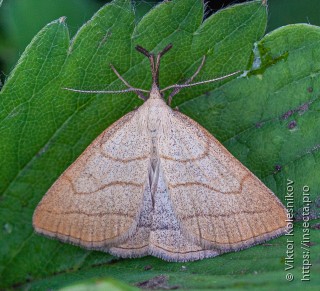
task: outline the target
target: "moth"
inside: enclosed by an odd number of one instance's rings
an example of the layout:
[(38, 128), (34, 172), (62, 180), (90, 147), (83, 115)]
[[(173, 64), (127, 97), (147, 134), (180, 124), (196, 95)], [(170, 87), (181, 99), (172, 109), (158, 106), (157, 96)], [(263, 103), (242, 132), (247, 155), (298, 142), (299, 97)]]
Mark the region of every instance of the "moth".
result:
[[(193, 76), (182, 85), (172, 85), (161, 90), (159, 84), (159, 70), (161, 57), (172, 48), (171, 43), (156, 56), (140, 46), (135, 48), (150, 60), (152, 75), (151, 92), (133, 87), (112, 67), (115, 73), (129, 89), (118, 91), (86, 91), (74, 89), (69, 90), (88, 93), (115, 93), (134, 92), (145, 101), (140, 107), (125, 115), (101, 133), (51, 187), (36, 208), (33, 217), (33, 224), (35, 232), (89, 249), (103, 251), (119, 257), (130, 258), (152, 255), (168, 261), (180, 262), (197, 260), (216, 256), (226, 252), (237, 251), (269, 240), (285, 233), (287, 213), (281, 202), (262, 182), (224, 148), (210, 133), (189, 117), (170, 107), (171, 100), (181, 89), (222, 79), (233, 75), (237, 72), (217, 79), (191, 83), (204, 65), (205, 57)], [(167, 103), (163, 97), (163, 92), (172, 88)]]

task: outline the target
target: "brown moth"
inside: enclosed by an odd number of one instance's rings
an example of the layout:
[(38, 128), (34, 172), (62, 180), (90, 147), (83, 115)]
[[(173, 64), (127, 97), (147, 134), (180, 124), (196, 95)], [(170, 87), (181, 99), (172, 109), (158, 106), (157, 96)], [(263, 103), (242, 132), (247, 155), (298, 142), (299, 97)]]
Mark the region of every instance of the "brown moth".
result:
[[(104, 131), (59, 178), (48, 191), (35, 210), (33, 218), (33, 226), (38, 233), (89, 249), (104, 251), (120, 257), (137, 257), (151, 255), (170, 261), (189, 261), (212, 257), (227, 252), (241, 250), (281, 235), (285, 233), (287, 213), (280, 201), (263, 183), (234, 157), (206, 130), (193, 120), (178, 111), (170, 109), (171, 98), (183, 88), (215, 81), (234, 75), (238, 72), (213, 80), (191, 83), (204, 64), (204, 59), (195, 74), (182, 85), (172, 85), (160, 91), (159, 84), (159, 71), (160, 59), (173, 45), (169, 45), (156, 56), (138, 45), (136, 49), (150, 59), (153, 84), (150, 92), (135, 88), (128, 84), (112, 66), (116, 74), (129, 88), (121, 91), (87, 91), (68, 89), (73, 91), (91, 93), (108, 93), (135, 92), (146, 102), (137, 109), (127, 114)], [(162, 92), (169, 89), (173, 89), (166, 104)], [(148, 98), (142, 93), (149, 92)]]

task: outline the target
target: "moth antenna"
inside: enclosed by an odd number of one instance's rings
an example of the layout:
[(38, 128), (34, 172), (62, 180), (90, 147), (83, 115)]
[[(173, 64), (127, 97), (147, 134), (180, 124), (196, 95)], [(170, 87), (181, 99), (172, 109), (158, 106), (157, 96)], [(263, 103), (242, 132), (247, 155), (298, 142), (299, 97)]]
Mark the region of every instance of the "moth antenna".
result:
[(151, 55), (146, 49), (141, 46), (138, 45), (134, 48), (136, 48), (136, 50), (143, 54), (147, 57), (149, 58)]
[(160, 61), (163, 55), (169, 51), (172, 47), (173, 45), (171, 43), (167, 45), (157, 56), (157, 58), (155, 62), (156, 77), (157, 83), (156, 82), (157, 86), (158, 88), (159, 86), (159, 75), (160, 65)]
[[(118, 94), (131, 92), (135, 92), (139, 97), (145, 101), (147, 100), (147, 96), (146, 98), (139, 90), (141, 89), (132, 88), (121, 90), (83, 90), (71, 88), (64, 87), (60, 89), (71, 91), (74, 92), (94, 94)], [(143, 92), (148, 92), (150, 91), (143, 90)], [(140, 96), (141, 94), (143, 97), (143, 98)]]
[(232, 76), (237, 74), (241, 72), (240, 70), (235, 72), (234, 72), (224, 76), (213, 79), (202, 81), (197, 82), (189, 84), (178, 84), (169, 86), (162, 90), (160, 91), (162, 92), (169, 89), (174, 88), (184, 88), (196, 86), (200, 85), (214, 82), (225, 79)]
[(83, 93), (100, 94), (118, 94), (130, 92), (135, 92), (138, 96), (138, 97), (144, 101), (148, 100), (147, 99), (147, 98), (142, 92), (150, 93), (148, 92), (150, 91), (144, 89), (136, 88), (130, 85), (120, 74), (111, 63), (110, 66), (111, 68), (117, 76), (128, 88), (129, 89), (119, 90), (112, 90), (108, 91), (102, 90), (82, 90), (70, 88), (61, 88), (63, 89), (75, 92)]
[(141, 46), (136, 46), (136, 50), (148, 57), (150, 62), (151, 67), (152, 77), (153, 87), (154, 85), (159, 88), (159, 76), (160, 60), (162, 56), (172, 48), (172, 44), (170, 42), (157, 56), (155, 60), (155, 55), (151, 53), (147, 50)]
[(204, 56), (200, 65), (192, 77), (188, 79), (185, 83), (181, 84), (177, 84), (171, 85), (159, 91), (162, 93), (167, 90), (174, 88), (174, 89), (170, 94), (168, 98), (168, 105), (170, 105), (172, 100), (173, 96), (180, 92), (180, 90), (184, 88), (196, 86), (200, 85), (214, 82), (225, 79), (232, 76), (237, 74), (242, 71), (237, 71), (224, 76), (213, 79), (206, 80), (193, 83), (190, 83), (198, 74), (202, 68), (204, 64), (205, 60), (205, 56)]
[(170, 43), (170, 44), (167, 45), (158, 55), (159, 59), (160, 58), (166, 53), (174, 46)]

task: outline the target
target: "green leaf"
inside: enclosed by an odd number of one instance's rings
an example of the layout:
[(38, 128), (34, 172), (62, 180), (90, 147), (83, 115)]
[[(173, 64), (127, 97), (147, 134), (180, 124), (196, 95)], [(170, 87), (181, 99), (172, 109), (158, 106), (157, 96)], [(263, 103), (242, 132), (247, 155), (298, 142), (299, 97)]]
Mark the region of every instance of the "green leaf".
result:
[(1, 40), (3, 43), (3, 50), (1, 53), (1, 58), (5, 65), (5, 72), (9, 72), (9, 68), (11, 69), (36, 32), (38, 32), (48, 21), (63, 16), (67, 16), (69, 28), (71, 30), (71, 34), (75, 33), (85, 20), (87, 20), (102, 4), (96, 3), (99, 1), (75, 0), (68, 1), (60, 0), (51, 1), (35, 0), (27, 0), (23, 1), (17, 0), (4, 1), (3, 8), (0, 12), (0, 20)]
[[(320, 28), (304, 24), (286, 26), (270, 33), (257, 43), (257, 50), (256, 62), (261, 62), (260, 67), (251, 73), (248, 78), (238, 78), (205, 95), (193, 99), (180, 105), (180, 109), (208, 129), (245, 165), (267, 184), (285, 204), (286, 187), (288, 179), (293, 181), (295, 188), (294, 201), (296, 212), (303, 206), (303, 188), (306, 184), (310, 189), (310, 199), (314, 202), (319, 199), (320, 182), (318, 178), (320, 173), (320, 133), (317, 129), (320, 125), (319, 103), (320, 69), (320, 63), (316, 61), (320, 56)], [(313, 207), (312, 218), (320, 217), (319, 208)]]
[(132, 287), (131, 287), (116, 280), (112, 279), (106, 279), (100, 280), (102, 279), (98, 280), (88, 280), (84, 282), (73, 284), (72, 285), (61, 288), (60, 291), (86, 291), (90, 290), (95, 291), (107, 291), (105, 290), (112, 291), (136, 291), (140, 289)]
[[(135, 25), (135, 16), (129, 0), (117, 0), (99, 10), (91, 20), (82, 27), (70, 43), (68, 30), (62, 18), (47, 25), (31, 42), (0, 92), (0, 227), (0, 288), (13, 287), (37, 289), (58, 288), (84, 279), (114, 277), (133, 284), (164, 274), (169, 276), (168, 286), (177, 285), (187, 288), (230, 287), (234, 288), (255, 287), (268, 280), (275, 287), (284, 277), (285, 236), (273, 241), (269, 252), (265, 252), (265, 246), (259, 246), (237, 253), (231, 253), (216, 258), (184, 264), (167, 262), (151, 257), (132, 260), (115, 259), (108, 254), (86, 250), (36, 235), (31, 224), (34, 209), (48, 189), (59, 176), (105, 128), (142, 103), (134, 94), (120, 95), (103, 95), (79, 94), (63, 90), (63, 86), (81, 89), (119, 89), (123, 86), (108, 66), (111, 62), (129, 83), (136, 87), (149, 89), (151, 84), (148, 60), (134, 50), (134, 46), (139, 44), (156, 53), (171, 41), (174, 47), (163, 59), (160, 80), (163, 87), (190, 77), (199, 64), (203, 55), (207, 56), (205, 67), (196, 80), (213, 78), (238, 70), (249, 69), (261, 59), (262, 64), (246, 78), (240, 78), (183, 90), (174, 100), (174, 105), (196, 120), (222, 141), (228, 149), (283, 199), (287, 178), (294, 180), (297, 197), (301, 197), (301, 185), (310, 182), (311, 198), (315, 198), (319, 189), (316, 184), (318, 147), (308, 148), (317, 138), (317, 80), (308, 75), (317, 76), (317, 64), (303, 61), (316, 59), (318, 51), (318, 28), (307, 26), (286, 27), (282, 38), (280, 29), (262, 39), (266, 25), (266, 8), (258, 1), (233, 6), (219, 12), (202, 23), (203, 5), (201, 0), (175, 0), (162, 3), (154, 8)], [(286, 119), (281, 119), (288, 110), (305, 104), (309, 100), (314, 100), (303, 113), (297, 110)], [(298, 126), (288, 131), (289, 118), (295, 118)], [(312, 230), (313, 241), (319, 242), (319, 231)], [(302, 228), (298, 226), (296, 242), (301, 240)], [(255, 60), (252, 53), (253, 43), (258, 42)], [(274, 170), (275, 162), (283, 167), (279, 173)], [(146, 265), (152, 265), (151, 271), (143, 271)], [(314, 269), (319, 271), (319, 263), (314, 263)], [(307, 149), (312, 152), (302, 158)], [(295, 205), (302, 206), (301, 198)], [(317, 244), (311, 248), (318, 251)], [(301, 267), (301, 256), (297, 262)]]
[[(167, 290), (171, 288), (181, 290), (289, 290), (318, 290), (320, 280), (318, 275), (320, 271), (319, 257), (320, 247), (320, 234), (319, 230), (310, 229), (310, 251), (312, 267), (310, 273), (310, 281), (302, 282), (303, 251), (300, 246), (304, 231), (302, 224), (298, 222), (294, 229), (294, 236), (284, 236), (255, 247), (235, 253), (230, 253), (211, 259), (206, 259), (201, 261), (182, 263), (169, 263), (153, 257), (146, 257), (138, 259), (118, 259), (108, 260), (104, 263), (94, 265), (84, 264), (79, 270), (70, 270), (49, 276), (36, 281), (20, 285), (21, 289), (44, 290), (52, 289), (56, 290), (62, 286), (88, 278), (93, 278), (97, 280), (106, 276), (126, 281), (130, 285), (146, 286), (145, 281), (151, 282), (155, 289)], [(285, 271), (285, 267), (291, 267), (285, 265), (287, 246), (291, 247), (294, 244), (294, 258), (293, 269)], [(285, 278), (289, 272), (294, 276), (294, 281), (288, 282)], [(98, 261), (101, 253), (93, 252), (90, 259), (94, 258)], [(294, 241), (289, 244), (286, 239)], [(157, 278), (164, 277), (162, 281)]]

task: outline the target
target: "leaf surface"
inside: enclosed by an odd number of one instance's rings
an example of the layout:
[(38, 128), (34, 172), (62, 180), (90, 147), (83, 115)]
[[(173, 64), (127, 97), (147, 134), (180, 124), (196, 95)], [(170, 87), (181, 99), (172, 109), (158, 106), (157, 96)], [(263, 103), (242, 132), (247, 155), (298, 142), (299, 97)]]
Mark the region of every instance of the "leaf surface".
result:
[[(320, 170), (317, 165), (319, 136), (316, 130), (318, 119), (318, 65), (304, 60), (316, 60), (319, 52), (319, 28), (305, 25), (286, 27), (262, 38), (266, 25), (266, 8), (258, 1), (232, 6), (217, 13), (203, 22), (203, 6), (201, 0), (175, 0), (157, 5), (137, 23), (130, 1), (116, 0), (98, 11), (89, 22), (85, 24), (71, 41), (63, 18), (49, 24), (37, 34), (22, 56), (2, 89), (0, 97), (0, 224), (2, 228), (0, 239), (0, 288), (14, 287), (35, 289), (57, 288), (86, 279), (106, 277), (114, 277), (132, 284), (163, 274), (170, 276), (168, 284), (190, 289), (228, 287), (233, 288), (254, 287), (267, 280), (276, 286), (284, 275), (285, 237), (274, 240), (267, 253), (264, 246), (258, 246), (242, 252), (227, 254), (220, 257), (191, 263), (169, 263), (150, 257), (132, 260), (118, 260), (105, 253), (88, 251), (34, 234), (31, 222), (34, 209), (48, 189), (59, 176), (105, 128), (142, 103), (134, 94), (120, 95), (103, 95), (79, 94), (61, 89), (65, 87), (92, 90), (122, 89), (123, 85), (108, 66), (111, 62), (129, 83), (136, 87), (150, 89), (151, 79), (148, 60), (134, 50), (137, 43), (156, 53), (169, 43), (173, 43), (173, 49), (163, 59), (160, 75), (161, 87), (185, 80), (191, 76), (199, 64), (203, 55), (207, 56), (205, 67), (196, 81), (217, 77), (238, 70), (251, 69), (254, 62), (259, 64), (248, 76), (184, 90), (174, 99), (174, 105), (200, 123), (225, 144), (230, 151), (265, 182), (284, 201), (287, 179), (294, 180), (297, 197), (295, 204), (297, 208), (302, 206), (301, 185), (310, 184), (312, 201), (317, 198), (319, 187), (316, 177)], [(319, 230), (312, 230), (313, 240), (319, 242)], [(296, 241), (301, 240), (302, 228), (298, 226)], [(253, 56), (252, 47), (258, 41), (258, 51)], [(287, 129), (291, 120), (296, 120), (297, 126)], [(151, 270), (143, 271), (148, 264), (152, 266)], [(282, 167), (280, 171), (274, 171), (277, 165)], [(313, 267), (319, 271), (319, 263)], [(317, 251), (318, 243), (313, 248)]]

